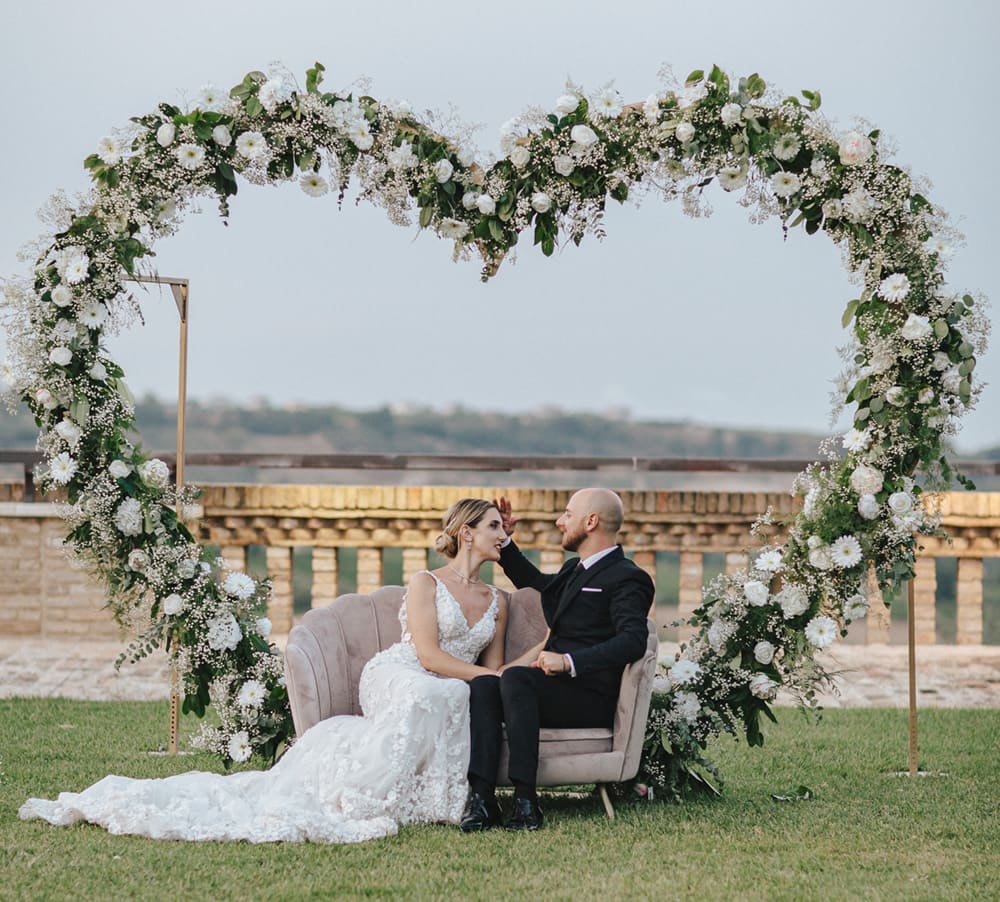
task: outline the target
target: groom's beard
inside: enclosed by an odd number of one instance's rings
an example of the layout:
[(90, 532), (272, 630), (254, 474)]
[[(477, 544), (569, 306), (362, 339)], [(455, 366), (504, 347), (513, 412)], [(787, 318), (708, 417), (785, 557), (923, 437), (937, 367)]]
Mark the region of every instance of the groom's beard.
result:
[(568, 551), (575, 552), (584, 541), (587, 534), (585, 530), (580, 529), (573, 533), (565, 532), (562, 542), (562, 548)]

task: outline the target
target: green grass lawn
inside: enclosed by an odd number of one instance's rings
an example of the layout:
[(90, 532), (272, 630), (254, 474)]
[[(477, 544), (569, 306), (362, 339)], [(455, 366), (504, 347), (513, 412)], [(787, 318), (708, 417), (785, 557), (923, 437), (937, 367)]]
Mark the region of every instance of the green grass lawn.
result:
[[(164, 741), (168, 712), (162, 703), (102, 703), (0, 699), (0, 899), (324, 899), (328, 898), (597, 899), (1000, 899), (1000, 711), (931, 710), (920, 713), (921, 765), (933, 774), (915, 779), (890, 775), (906, 766), (907, 712), (888, 710), (829, 711), (818, 725), (785, 708), (761, 751), (724, 740), (711, 751), (727, 780), (723, 799), (621, 807), (616, 822), (608, 823), (597, 799), (543, 798), (548, 823), (534, 835), (487, 834), (466, 836), (450, 826), (408, 827), (396, 837), (353, 846), (160, 842), (134, 837), (115, 837), (87, 824), (64, 828), (17, 820), (15, 811), (27, 796), (53, 797), (61, 790), (78, 790), (110, 772), (139, 776), (161, 776), (189, 769), (219, 769), (214, 759), (200, 755), (173, 758), (148, 754)], [(776, 802), (770, 796), (803, 784), (813, 791), (812, 801)]]

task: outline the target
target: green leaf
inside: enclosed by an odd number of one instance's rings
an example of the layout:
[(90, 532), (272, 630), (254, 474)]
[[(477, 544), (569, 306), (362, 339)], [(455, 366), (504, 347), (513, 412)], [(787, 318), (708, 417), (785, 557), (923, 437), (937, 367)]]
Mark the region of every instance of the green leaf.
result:
[(812, 111), (818, 110), (821, 105), (821, 96), (819, 91), (802, 90), (801, 93), (804, 98), (808, 101), (808, 108)]
[(870, 398), (869, 408), (874, 413), (880, 412), (884, 408), (885, 400), (881, 397)]
[(781, 802), (798, 801), (811, 801), (814, 797), (814, 793), (810, 788), (800, 784), (798, 787), (780, 792), (774, 793), (770, 796), (773, 800)]
[(433, 215), (433, 210), (429, 205), (421, 208), (419, 216), (419, 224), (421, 228), (426, 228), (431, 222)]
[(699, 69), (691, 72), (687, 77), (685, 82), (685, 86), (690, 86), (704, 80), (704, 71)]
[(970, 308), (974, 306), (974, 300), (972, 296), (968, 294), (964, 294), (962, 299), (965, 305)]
[(487, 219), (489, 231), (494, 240), (506, 244), (504, 231), (500, 222), (494, 218)]
[(256, 96), (250, 96), (246, 102), (246, 107), (247, 115), (252, 118), (255, 118), (261, 114), (264, 108)]
[(938, 339), (943, 339), (948, 335), (949, 327), (945, 319), (937, 319), (934, 324), (934, 332)]
[(962, 358), (969, 358), (973, 356), (974, 350), (972, 345), (968, 341), (963, 341), (959, 346), (958, 351)]
[(317, 93), (319, 86), (323, 80), (323, 74), (325, 67), (317, 61), (312, 68), (306, 71), (306, 85), (308, 93)]
[(746, 83), (747, 92), (750, 97), (755, 99), (762, 97), (766, 90), (766, 82), (757, 73), (753, 73), (747, 78)]
[(728, 96), (730, 89), (730, 84), (728, 76), (716, 65), (713, 66), (708, 79), (719, 87), (719, 91)]
[(963, 361), (960, 365), (958, 371), (960, 376), (968, 376), (974, 369), (976, 365), (976, 361), (975, 358), (970, 358)]

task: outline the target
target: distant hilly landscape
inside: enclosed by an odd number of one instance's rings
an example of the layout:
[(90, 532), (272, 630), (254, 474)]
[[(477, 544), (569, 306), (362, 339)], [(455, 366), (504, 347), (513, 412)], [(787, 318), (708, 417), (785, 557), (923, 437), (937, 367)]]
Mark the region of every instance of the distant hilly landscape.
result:
[[(639, 421), (626, 416), (569, 413), (553, 408), (518, 415), (473, 411), (457, 407), (446, 411), (406, 406), (357, 411), (335, 406), (267, 405), (262, 403), (247, 408), (224, 402), (205, 403), (191, 400), (186, 411), (187, 446), (190, 451), (333, 453), (470, 453), (619, 456), (770, 457), (813, 458), (821, 436), (802, 433), (728, 429), (685, 422)], [(148, 397), (136, 403), (137, 422), (146, 448), (172, 449), (176, 439), (176, 406)], [(34, 448), (37, 431), (31, 415), (23, 408), (16, 416), (0, 415), (0, 448)]]
[[(454, 408), (444, 411), (411, 406), (384, 407), (359, 412), (336, 406), (270, 405), (263, 402), (245, 407), (222, 401), (212, 402), (190, 401), (186, 410), (187, 451), (309, 453), (562, 455), (663, 457), (815, 459), (821, 434), (732, 429), (692, 423), (636, 420), (628, 416), (570, 413), (553, 408), (517, 415)], [(170, 451), (176, 444), (176, 406), (148, 396), (136, 403), (136, 415), (145, 448)], [(24, 408), (16, 415), (0, 414), (0, 448), (33, 449), (38, 431), (29, 413)], [(214, 470), (191, 476), (202, 480), (237, 479), (256, 481), (261, 476), (248, 470), (239, 472)], [(1000, 447), (976, 455), (989, 458), (1000, 457)]]

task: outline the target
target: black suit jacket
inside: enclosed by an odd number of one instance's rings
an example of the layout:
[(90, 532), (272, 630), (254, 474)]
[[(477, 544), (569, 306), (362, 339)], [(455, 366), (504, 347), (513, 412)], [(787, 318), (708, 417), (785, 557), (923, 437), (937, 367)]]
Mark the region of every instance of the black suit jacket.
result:
[(648, 638), (647, 616), (654, 597), (654, 585), (647, 573), (626, 558), (620, 546), (582, 573), (573, 575), (580, 558), (568, 559), (557, 574), (543, 574), (526, 558), (513, 541), (501, 550), (500, 563), (507, 575), (518, 588), (531, 587), (539, 591), (545, 620), (550, 629), (546, 650), (571, 654), (580, 683), (606, 695), (617, 696), (624, 666), (644, 655)]

